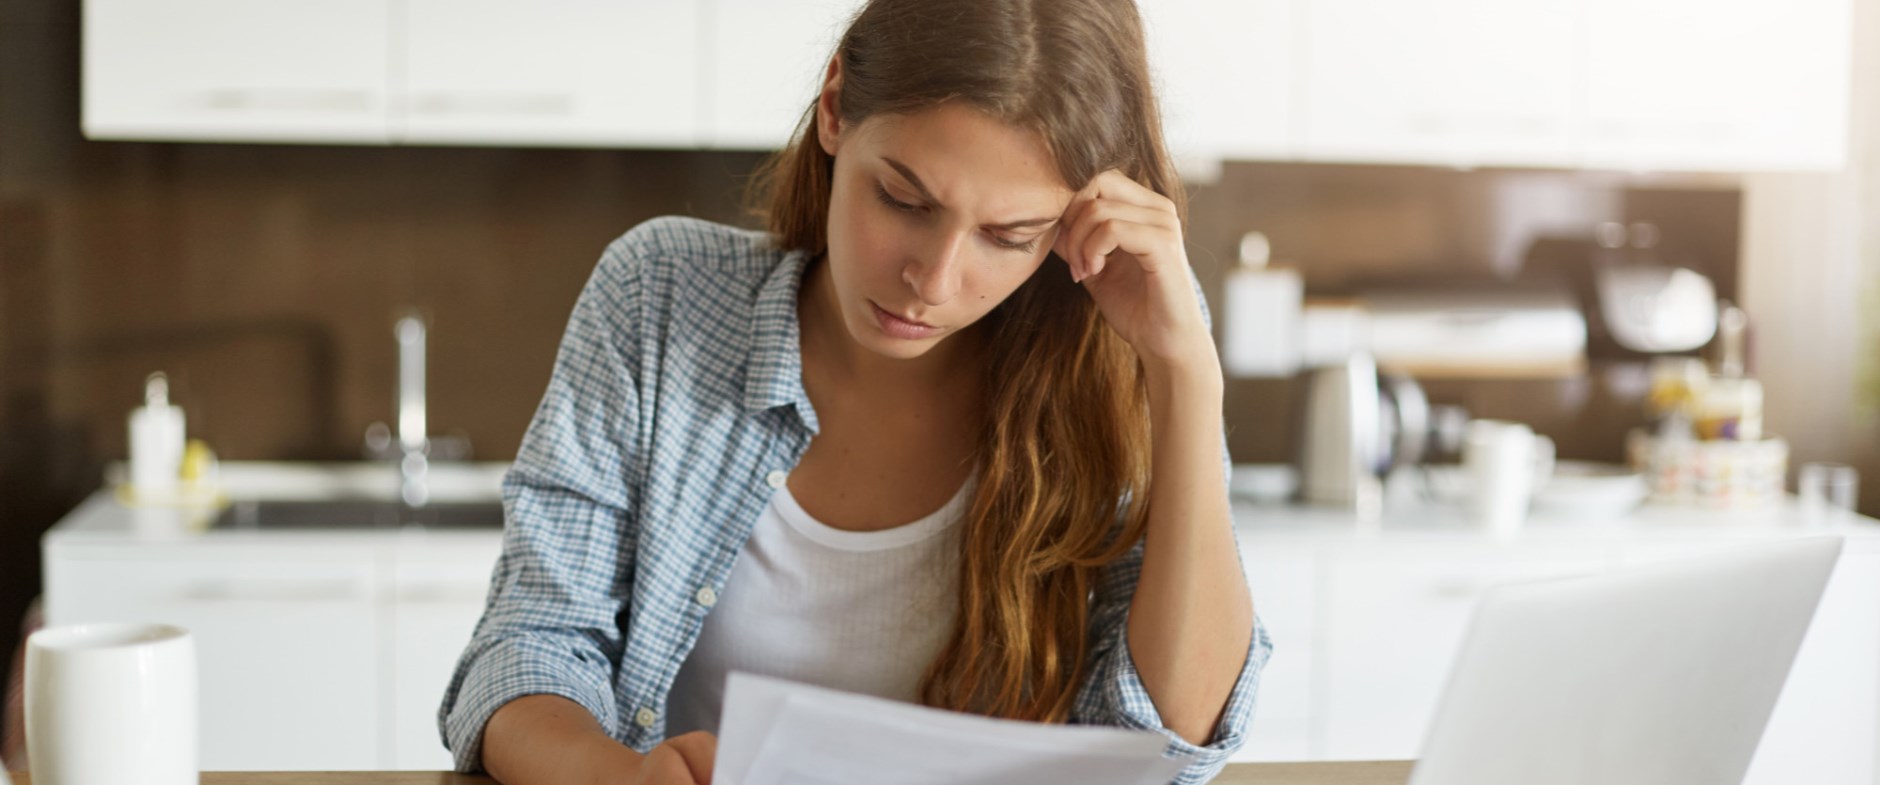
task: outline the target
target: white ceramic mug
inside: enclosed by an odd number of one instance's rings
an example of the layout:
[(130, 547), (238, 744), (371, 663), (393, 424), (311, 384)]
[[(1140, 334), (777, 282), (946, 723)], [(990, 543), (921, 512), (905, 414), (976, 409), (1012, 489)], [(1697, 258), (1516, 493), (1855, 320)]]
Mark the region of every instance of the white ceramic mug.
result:
[(1522, 423), (1496, 420), (1474, 420), (1469, 423), (1464, 443), (1464, 464), (1471, 486), (1470, 509), (1473, 520), (1479, 526), (1501, 536), (1512, 535), (1525, 520), (1531, 496), (1551, 477), (1554, 460), (1554, 443)]
[(196, 785), (198, 778), (198, 679), (194, 640), (187, 630), (172, 626), (149, 624), (100, 624), (48, 628), (34, 633), (28, 638), (25, 668), (25, 719), (28, 753), (35, 785)]

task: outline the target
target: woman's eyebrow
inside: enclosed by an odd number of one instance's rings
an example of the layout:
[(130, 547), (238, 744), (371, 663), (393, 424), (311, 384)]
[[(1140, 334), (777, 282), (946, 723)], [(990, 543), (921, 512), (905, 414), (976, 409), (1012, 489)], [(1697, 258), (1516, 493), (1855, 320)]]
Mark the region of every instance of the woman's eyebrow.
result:
[[(903, 163), (893, 158), (884, 156), (883, 160), (905, 178), (925, 201), (940, 209), (946, 209), (943, 203), (934, 196), (915, 173)], [(987, 228), (1006, 230), (1047, 225), (1058, 222), (1060, 216), (1046, 217), (1027, 219), (991, 225)]]

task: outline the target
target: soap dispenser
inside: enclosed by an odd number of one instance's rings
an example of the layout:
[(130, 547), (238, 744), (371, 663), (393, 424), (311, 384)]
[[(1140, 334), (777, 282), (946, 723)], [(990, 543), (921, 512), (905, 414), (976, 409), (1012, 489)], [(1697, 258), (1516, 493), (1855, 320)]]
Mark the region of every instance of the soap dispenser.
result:
[(182, 408), (170, 403), (167, 375), (157, 371), (146, 379), (144, 405), (132, 411), (129, 417), (129, 473), (132, 492), (141, 498), (162, 497), (174, 493), (177, 487), (185, 445), (185, 416)]

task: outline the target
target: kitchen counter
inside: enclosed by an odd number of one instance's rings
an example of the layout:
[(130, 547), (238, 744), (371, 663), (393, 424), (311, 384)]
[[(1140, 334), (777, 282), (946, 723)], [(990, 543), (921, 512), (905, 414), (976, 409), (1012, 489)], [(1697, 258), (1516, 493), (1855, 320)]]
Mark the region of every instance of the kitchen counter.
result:
[[(1247, 740), (1235, 762), (1394, 760), (1415, 757), (1476, 603), (1490, 587), (1509, 582), (1589, 574), (1785, 538), (1833, 533), (1849, 538), (1746, 783), (1750, 785), (1808, 781), (1875, 782), (1880, 721), (1880, 532), (1880, 521), (1851, 515), (1834, 525), (1811, 525), (1792, 499), (1770, 510), (1729, 512), (1648, 504), (1619, 514), (1538, 508), (1518, 533), (1504, 540), (1472, 527), (1461, 505), (1433, 502), (1398, 482), (1380, 519), (1367, 525), (1353, 512), (1294, 504), (1265, 505), (1237, 497), (1232, 507), (1242, 558), (1258, 610), (1276, 642)], [(44, 536), (47, 618), (53, 624), (119, 620), (166, 620), (196, 631), (203, 671), (226, 674), (203, 698), (204, 768), (232, 771), (437, 770), (451, 765), (434, 728), (437, 700), (482, 610), (502, 538), (500, 529), (202, 529), (182, 510), (127, 507), (108, 489), (87, 500)], [(324, 499), (391, 496), (396, 477), (386, 466), (318, 466), (235, 464), (223, 466), (231, 497)], [(491, 463), (455, 477), (457, 498), (497, 499), (504, 465)]]
[[(1213, 782), (1217, 785), (1371, 785), (1400, 785), (1408, 779), (1412, 763), (1407, 761), (1376, 762), (1284, 763), (1255, 763), (1229, 764)], [(200, 781), (203, 785), (494, 785), (495, 781), (485, 776), (438, 772), (203, 772)], [(15, 773), (13, 777), (15, 785), (32, 785), (28, 773)]]
[[(1620, 513), (1537, 507), (1511, 541), (1536, 542), (1603, 540), (1691, 536), (1756, 539), (1773, 533), (1842, 533), (1854, 538), (1880, 537), (1880, 519), (1849, 514), (1836, 524), (1812, 524), (1791, 496), (1778, 506), (1761, 510), (1714, 510), (1647, 503)], [(49, 547), (82, 543), (173, 542), (200, 538), (217, 542), (290, 542), (310, 544), (382, 543), (390, 539), (493, 541), (501, 537), (498, 529), (275, 530), (271, 531), (208, 529), (216, 510), (207, 508), (135, 507), (124, 504), (112, 488), (101, 489), (52, 527), (43, 542)], [(1305, 542), (1339, 544), (1498, 541), (1470, 525), (1463, 506), (1421, 498), (1410, 477), (1399, 476), (1391, 485), (1382, 517), (1368, 524), (1352, 511), (1295, 503), (1262, 505), (1237, 496), (1231, 506), (1239, 535), (1266, 543)], [(396, 499), (397, 477), (390, 465), (240, 462), (223, 464), (222, 479), (228, 494), (234, 500), (329, 500), (351, 498)], [(435, 466), (432, 481), (433, 501), (500, 501), (500, 482), (508, 464), (493, 462)]]

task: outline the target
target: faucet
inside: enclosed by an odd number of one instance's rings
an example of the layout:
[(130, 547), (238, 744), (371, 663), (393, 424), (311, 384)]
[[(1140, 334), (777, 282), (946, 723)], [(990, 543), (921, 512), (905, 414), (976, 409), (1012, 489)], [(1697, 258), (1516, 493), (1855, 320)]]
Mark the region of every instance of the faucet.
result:
[(430, 501), (429, 471), (431, 460), (468, 460), (472, 456), (468, 435), (458, 432), (433, 438), (428, 433), (426, 386), (426, 352), (428, 327), (424, 316), (416, 308), (407, 310), (397, 321), (393, 331), (398, 345), (396, 407), (396, 433), (383, 422), (374, 422), (367, 428), (365, 456), (368, 460), (389, 460), (397, 462), (400, 479), (400, 496), (408, 507), (423, 507)]
[(394, 329), (398, 344), (397, 429), (397, 454), (401, 479), (401, 496), (407, 505), (415, 507), (423, 506), (429, 499), (427, 478), (429, 469), (425, 383), (426, 325), (422, 317), (414, 311), (399, 319)]

